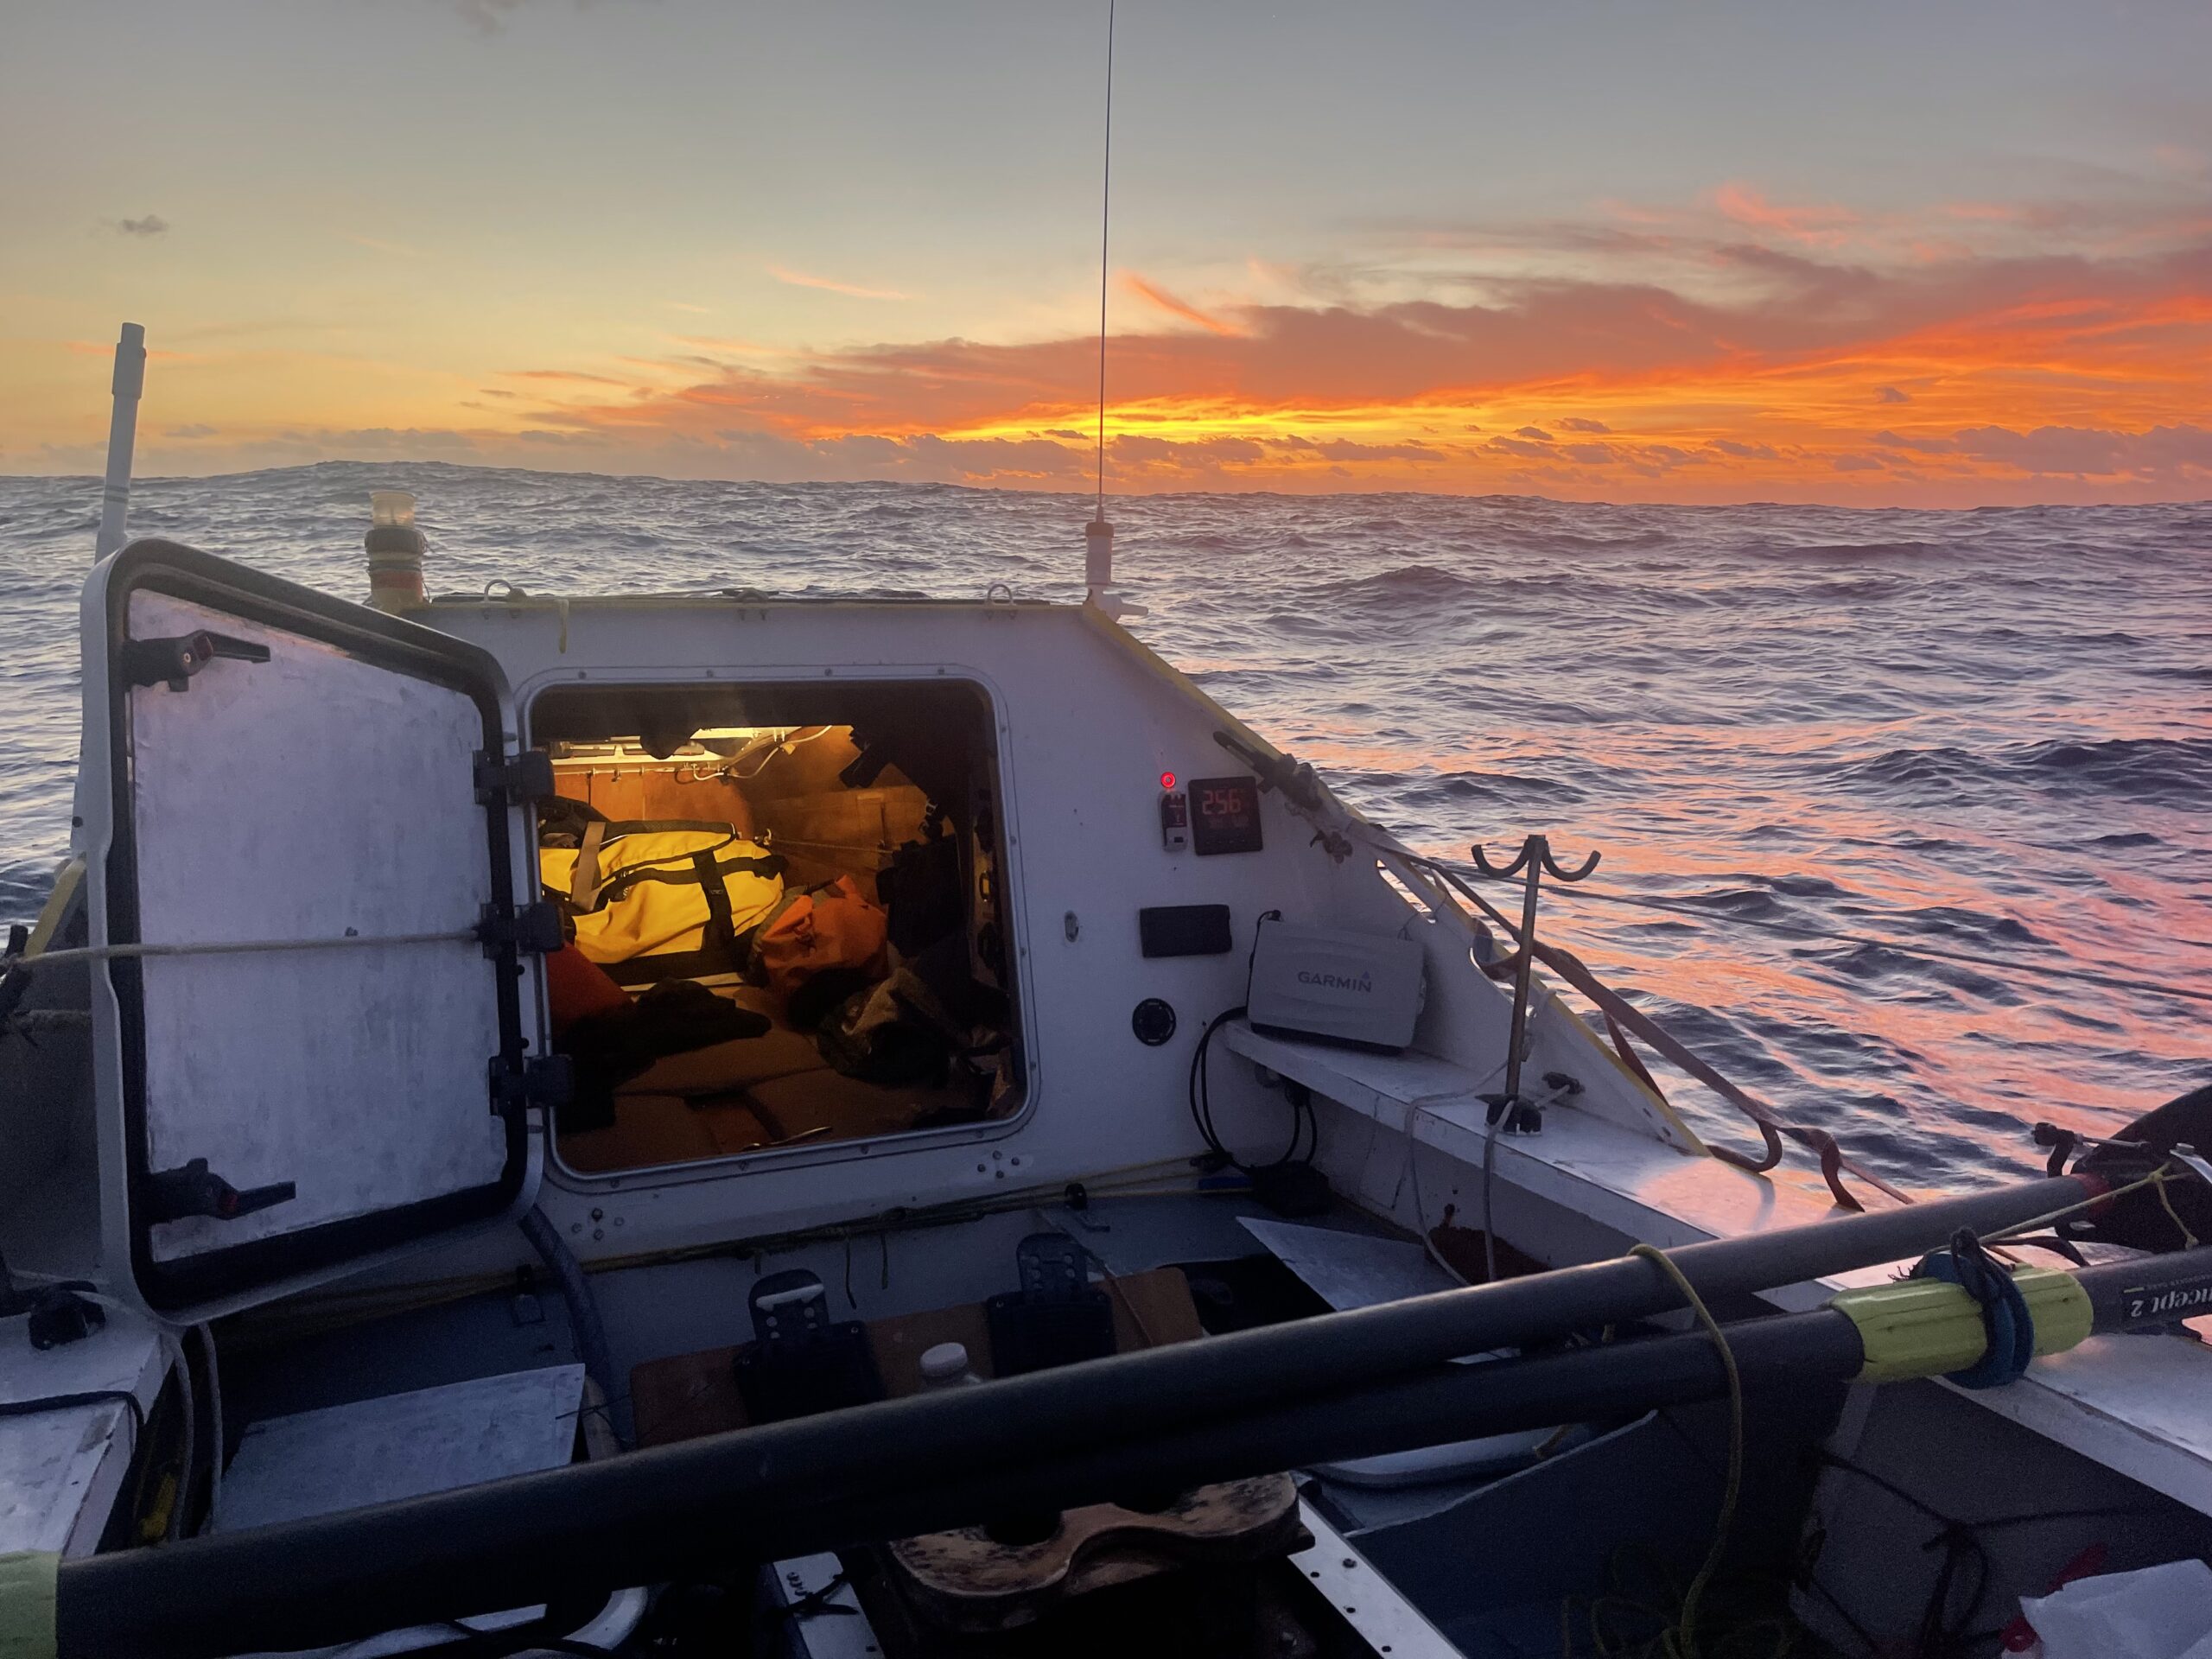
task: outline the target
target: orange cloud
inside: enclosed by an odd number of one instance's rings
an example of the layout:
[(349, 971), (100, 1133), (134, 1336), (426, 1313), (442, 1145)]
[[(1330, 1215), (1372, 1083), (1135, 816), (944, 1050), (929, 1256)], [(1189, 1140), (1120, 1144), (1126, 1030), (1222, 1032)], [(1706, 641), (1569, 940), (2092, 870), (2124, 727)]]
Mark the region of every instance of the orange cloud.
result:
[(1235, 325), (1207, 314), (1133, 272), (1122, 272), (1120, 283), (1125, 290), (1166, 313), (1217, 335), (1234, 338), (1243, 332)]
[[(1733, 183), (1688, 205), (1641, 210), (1614, 203), (1603, 219), (1510, 224), (1378, 225), (1342, 266), (1252, 267), (1252, 297), (1209, 313), (1151, 276), (1122, 275), (1132, 306), (1110, 345), (1108, 467), (1116, 488), (1414, 488), (1685, 500), (1777, 499), (1961, 505), (1986, 501), (2212, 496), (2205, 386), (2212, 384), (2212, 223), (2190, 199), (1937, 205), (1916, 219), (1773, 199)], [(1075, 489), (1087, 480), (1097, 347), (1087, 330), (1029, 340), (908, 340), (835, 350), (652, 330), (612, 374), (549, 368), (508, 372), (493, 404), (401, 411), (378, 453), (437, 443), (438, 452), (630, 470), (777, 478), (885, 477)], [(876, 298), (892, 294), (779, 270), (779, 279)], [(177, 416), (213, 414), (226, 442), (245, 428), (235, 410), (179, 407)], [(289, 417), (270, 433), (310, 429)]]
[(1783, 205), (1770, 201), (1751, 186), (1737, 182), (1724, 183), (1713, 194), (1713, 204), (1724, 217), (1735, 223), (1766, 232), (1777, 232), (1802, 243), (1830, 246), (1840, 242), (1859, 221), (1857, 215), (1839, 206), (1829, 204)]
[(773, 265), (766, 267), (769, 275), (779, 283), (792, 286), (830, 292), (854, 297), (890, 301), (904, 301), (911, 296), (900, 291), (861, 286)]
[(622, 386), (628, 383), (613, 377), (582, 372), (547, 369), (531, 369), (528, 370), (499, 372), (503, 378), (540, 381)]
[[(1726, 280), (1711, 293), (1596, 274), (1485, 280), (1481, 300), (1240, 306), (1233, 327), (1133, 273), (1122, 286), (1184, 327), (1122, 332), (1111, 342), (1110, 463), (1122, 487), (1406, 486), (1713, 499), (1799, 491), (1839, 499), (2012, 499), (2055, 482), (2099, 482), (2123, 493), (2193, 492), (2212, 483), (2202, 423), (2212, 369), (2212, 243), (2191, 242), (2139, 257), (1967, 254), (1881, 269), (1840, 262), (1802, 245), (1825, 221), (1745, 197), (1738, 211), (1767, 210), (1785, 247), (1730, 243), (1701, 245), (1702, 268)], [(1095, 372), (1094, 341), (1076, 336), (1010, 345), (949, 340), (788, 355), (772, 365), (717, 363), (686, 386), (536, 415), (543, 425), (620, 443), (675, 436), (809, 475), (847, 469), (1001, 482), (1079, 483)]]

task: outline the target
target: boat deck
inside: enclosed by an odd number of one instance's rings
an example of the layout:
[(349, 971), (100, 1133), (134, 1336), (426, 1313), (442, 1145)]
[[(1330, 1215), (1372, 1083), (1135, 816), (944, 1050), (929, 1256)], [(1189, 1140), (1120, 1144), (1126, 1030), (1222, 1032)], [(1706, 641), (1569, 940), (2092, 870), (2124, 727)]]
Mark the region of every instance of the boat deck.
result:
[[(1676, 1150), (1566, 1106), (1548, 1110), (1541, 1136), (1497, 1136), (1497, 1179), (1580, 1212), (1631, 1239), (1670, 1247), (1815, 1223), (1836, 1212), (1815, 1173), (1770, 1179)], [(2212, 1415), (2202, 1408), (2212, 1386), (2212, 1355), (2202, 1344), (2169, 1337), (2095, 1337), (2070, 1352), (2041, 1360), (2018, 1382), (1999, 1389), (1956, 1391), (1967, 1399), (2207, 1515), (2212, 1515)], [(1431, 1055), (1376, 1053), (1270, 1037), (1238, 1022), (1224, 1028), (1221, 1038), (1234, 1052), (1306, 1086), (1344, 1109), (1479, 1170), (1488, 1153), (1482, 1079), (1471, 1071)], [(1766, 1300), (1789, 1312), (1817, 1306), (1836, 1290), (1894, 1277), (1901, 1263), (1774, 1290)]]

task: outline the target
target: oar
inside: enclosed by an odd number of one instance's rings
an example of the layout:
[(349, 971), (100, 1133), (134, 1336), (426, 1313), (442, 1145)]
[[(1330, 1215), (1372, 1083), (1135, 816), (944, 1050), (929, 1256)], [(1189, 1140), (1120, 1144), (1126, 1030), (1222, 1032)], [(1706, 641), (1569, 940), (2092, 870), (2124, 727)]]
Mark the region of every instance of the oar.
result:
[[(1705, 1338), (1667, 1338), (1594, 1353), (1445, 1367), (1450, 1358), (1662, 1313), (1682, 1304), (1675, 1283), (1650, 1261), (1621, 1259), (759, 1427), (365, 1510), (66, 1562), (58, 1574), (60, 1659), (190, 1658), (326, 1644), (404, 1626), (726, 1569), (730, 1564), (976, 1522), (1012, 1507), (1061, 1507), (1141, 1486), (1153, 1489), (1462, 1439), (1500, 1423), (1548, 1424), (1712, 1391), (1719, 1365)], [(1714, 1300), (1915, 1255), (1943, 1244), (1957, 1229), (1995, 1232), (2100, 1197), (2104, 1184), (2070, 1177), (1680, 1249), (1670, 1257), (1704, 1300)], [(1847, 1319), (1816, 1313), (1745, 1326), (1748, 1351), (1779, 1374), (1850, 1375), (1865, 1353)]]

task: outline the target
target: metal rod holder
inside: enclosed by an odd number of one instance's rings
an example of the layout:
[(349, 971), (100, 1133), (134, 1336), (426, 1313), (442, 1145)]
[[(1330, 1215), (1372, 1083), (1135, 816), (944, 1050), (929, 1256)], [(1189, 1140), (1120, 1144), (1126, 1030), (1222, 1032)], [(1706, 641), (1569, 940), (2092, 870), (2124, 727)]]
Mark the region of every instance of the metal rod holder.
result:
[(1566, 885), (1585, 880), (1598, 868), (1601, 855), (1594, 849), (1572, 871), (1560, 867), (1544, 834), (1527, 835), (1516, 856), (1502, 867), (1492, 864), (1479, 843), (1470, 848), (1472, 861), (1482, 874), (1502, 879), (1524, 873), (1524, 888), (1518, 948), (1509, 961), (1514, 970), (1514, 990), (1505, 1087), (1502, 1096), (1492, 1097), (1488, 1120), (1494, 1123), (1503, 1114), (1508, 1132), (1535, 1133), (1541, 1128), (1541, 1109), (1528, 1100), (1522, 1091), (1522, 1071), (1525, 1054), (1532, 986), (1536, 918), (1541, 878), (1546, 874)]

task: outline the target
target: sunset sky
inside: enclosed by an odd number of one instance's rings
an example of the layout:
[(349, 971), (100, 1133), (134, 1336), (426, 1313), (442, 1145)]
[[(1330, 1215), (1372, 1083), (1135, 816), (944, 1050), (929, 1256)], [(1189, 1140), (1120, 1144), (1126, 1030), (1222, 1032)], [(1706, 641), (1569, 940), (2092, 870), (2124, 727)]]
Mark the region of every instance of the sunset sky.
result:
[[(2212, 498), (2212, 5), (2107, 0), (1796, 3), (1122, 3), (1117, 45), (1108, 467), (1109, 488), (1424, 489), (1694, 502), (1765, 499), (1934, 505)], [(7, 0), (0, 28), (0, 472), (97, 471), (116, 324), (144, 322), (153, 347), (138, 464), (144, 474), (207, 474), (326, 459), (406, 457), (687, 477), (931, 480), (1033, 488), (1088, 488), (1095, 381), (1103, 0), (911, 5), (677, 0)]]

